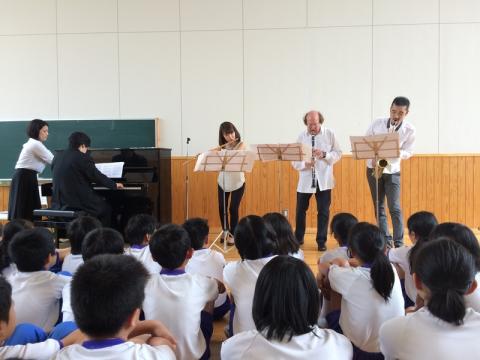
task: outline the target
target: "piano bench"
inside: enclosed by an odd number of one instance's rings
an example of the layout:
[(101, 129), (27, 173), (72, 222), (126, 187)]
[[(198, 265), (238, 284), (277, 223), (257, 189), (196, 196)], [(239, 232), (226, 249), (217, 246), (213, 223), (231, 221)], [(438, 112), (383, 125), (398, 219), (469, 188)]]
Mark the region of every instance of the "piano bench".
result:
[(67, 228), (70, 222), (80, 215), (80, 214), (74, 211), (66, 210), (39, 209), (38, 209), (33, 211), (34, 219), (34, 225), (39, 227), (43, 227), (50, 228), (55, 230), (55, 235), (56, 247), (59, 248), (59, 240), (61, 235), (65, 236)]

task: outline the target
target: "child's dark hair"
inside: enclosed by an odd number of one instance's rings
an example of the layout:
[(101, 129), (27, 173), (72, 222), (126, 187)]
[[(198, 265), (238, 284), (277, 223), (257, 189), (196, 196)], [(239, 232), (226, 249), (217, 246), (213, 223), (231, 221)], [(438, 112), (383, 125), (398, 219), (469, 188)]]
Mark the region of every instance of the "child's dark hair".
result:
[(131, 245), (141, 245), (144, 241), (145, 235), (152, 235), (157, 227), (158, 223), (156, 219), (152, 216), (147, 214), (138, 214), (130, 218), (125, 229), (125, 235), (126, 241)]
[(357, 218), (353, 215), (349, 213), (339, 213), (334, 215), (331, 221), (330, 227), (331, 231), (335, 238), (341, 246), (348, 246), (348, 237), (351, 230), (358, 222)]
[(8, 267), (12, 262), (12, 261), (8, 253), (8, 246), (11, 240), (15, 234), (23, 230), (29, 229), (33, 229), (34, 225), (30, 221), (22, 219), (14, 219), (7, 223), (3, 228), (3, 235), (2, 240), (0, 243), (0, 271)]
[(82, 257), (85, 262), (95, 256), (102, 254), (124, 254), (124, 240), (121, 234), (116, 230), (109, 228), (100, 228), (90, 231), (85, 237), (82, 246)]
[(183, 227), (187, 232), (190, 238), (192, 248), (195, 250), (198, 250), (203, 248), (205, 242), (205, 238), (209, 235), (209, 227), (208, 223), (206, 219), (198, 218), (191, 218), (184, 222)]
[(254, 260), (271, 255), (276, 249), (276, 237), (272, 228), (268, 225), (265, 222), (261, 217), (254, 215), (248, 215), (240, 220), (236, 228), (234, 236), (235, 245), (242, 260), (248, 259), (249, 260)]
[(187, 253), (191, 246), (190, 239), (186, 230), (181, 226), (174, 224), (166, 224), (156, 231), (152, 236), (149, 245), (152, 256), (152, 258), (164, 268), (172, 270), (180, 267), (187, 257)]
[(35, 228), (33, 229), (23, 230), (17, 233), (10, 242), (9, 249), (9, 254), (11, 259), (16, 265), (18, 270), (22, 272), (31, 272), (44, 270), (49, 255), (55, 255), (55, 247), (53, 234), (48, 230), (44, 228)]
[(352, 228), (349, 239), (349, 247), (356, 257), (358, 257), (363, 263), (371, 268), (370, 274), (374, 288), (382, 297), (386, 302), (389, 300), (394, 285), (395, 277), (392, 266), (385, 253), (386, 242), (384, 236), (378, 227), (372, 224), (365, 222), (360, 222)]
[(10, 309), (12, 305), (12, 288), (9, 282), (4, 278), (0, 275), (0, 321), (8, 323), (9, 321), (9, 315)]
[(113, 255), (105, 254), (96, 256), (79, 267), (73, 278), (71, 288), (71, 304), (76, 323), (82, 332), (93, 338), (105, 338), (115, 336), (135, 310), (141, 308), (145, 296), (144, 291), (149, 275), (144, 266), (132, 256), (124, 255)]
[(417, 251), (421, 248), (421, 246), (429, 240), (429, 236), (433, 229), (437, 226), (438, 222), (434, 214), (430, 212), (425, 211), (421, 211), (413, 214), (408, 218), (407, 222), (407, 226), (409, 233), (413, 232), (416, 237), (416, 242), (414, 246), (409, 250), (408, 254), (408, 258), (410, 266), (410, 269), (412, 269), (412, 264)]
[(274, 253), (278, 255), (286, 255), (298, 253), (300, 246), (294, 234), (291, 226), (286, 217), (281, 214), (276, 212), (271, 212), (273, 213), (268, 213), (263, 216), (263, 220), (274, 230), (276, 237), (277, 244)]
[(257, 330), (262, 334), (266, 330), (265, 337), (269, 340), (274, 339), (281, 342), (286, 335), (290, 339), (294, 336), (311, 332), (318, 319), (320, 303), (319, 293), (315, 277), (310, 269), (303, 261), (289, 256), (277, 256), (268, 262), (261, 271), (256, 283), (253, 301), (252, 315)]
[(75, 255), (81, 254), (82, 246), (83, 241), (87, 233), (95, 229), (101, 228), (102, 226), (101, 222), (96, 218), (89, 216), (81, 216), (72, 221), (69, 225), (67, 231), (67, 236), (70, 241), (71, 249), (71, 253)]
[(445, 222), (438, 225), (434, 228), (430, 236), (433, 239), (443, 236), (448, 238), (460, 244), (466, 248), (474, 258), (476, 263), (477, 271), (480, 271), (480, 246), (478, 240), (472, 230), (468, 227), (462, 224), (458, 223), (449, 222)]
[(461, 325), (466, 312), (464, 296), (474, 281), (476, 272), (477, 272), (474, 258), (465, 247), (445, 237), (441, 237), (427, 243), (420, 248), (414, 260), (413, 267), (413, 271), (416, 275), (429, 290), (430, 295), (426, 306), (433, 315), (449, 323), (456, 325)]

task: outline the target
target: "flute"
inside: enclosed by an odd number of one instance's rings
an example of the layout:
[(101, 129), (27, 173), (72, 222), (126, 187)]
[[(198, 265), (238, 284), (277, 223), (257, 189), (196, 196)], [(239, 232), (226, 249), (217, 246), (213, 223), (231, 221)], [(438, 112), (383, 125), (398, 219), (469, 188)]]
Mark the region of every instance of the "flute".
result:
[(237, 138), (233, 140), (224, 144), (219, 146), (217, 149), (221, 149), (230, 145), (233, 144), (239, 140), (238, 138)]

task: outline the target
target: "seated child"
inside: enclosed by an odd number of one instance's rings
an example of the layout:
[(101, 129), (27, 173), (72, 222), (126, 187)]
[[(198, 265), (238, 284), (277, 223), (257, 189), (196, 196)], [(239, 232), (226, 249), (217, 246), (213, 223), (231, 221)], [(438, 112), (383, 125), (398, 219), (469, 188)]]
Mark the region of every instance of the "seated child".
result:
[(67, 232), (67, 236), (70, 241), (71, 247), (71, 254), (67, 255), (64, 259), (62, 266), (62, 271), (66, 271), (73, 275), (77, 269), (83, 262), (81, 251), (82, 247), (82, 243), (87, 233), (88, 233), (92, 230), (103, 227), (101, 223), (98, 219), (88, 216), (81, 216), (72, 221), (69, 225)]
[(12, 288), (12, 295), (18, 322), (32, 323), (42, 328), (47, 332), (51, 330), (59, 318), (60, 303), (63, 287), (72, 280), (69, 276), (57, 275), (47, 270), (55, 256), (54, 238), (51, 232), (44, 228), (37, 228), (29, 230), (24, 230), (16, 234), (11, 241), (9, 248), (10, 257), (19, 270), (8, 278)]
[[(0, 358), (5, 359), (12, 358), (45, 360), (50, 359), (64, 346), (72, 344), (77, 335), (70, 336), (60, 341), (52, 339), (48, 339), (44, 331), (36, 326), (29, 324), (24, 324), (16, 325), (16, 315), (12, 298), (12, 290), (11, 286), (4, 278), (0, 276)], [(23, 345), (11, 345), (20, 343)], [(22, 341), (18, 341), (21, 337)]]
[(151, 274), (158, 274), (162, 268), (153, 259), (148, 245), (151, 237), (158, 225), (158, 223), (153, 216), (145, 214), (139, 214), (129, 219), (129, 220), (125, 229), (125, 239), (131, 246), (126, 249), (126, 253), (135, 257), (144, 265)]
[[(97, 255), (104, 254), (124, 254), (124, 241), (122, 235), (116, 230), (109, 228), (98, 228), (91, 231), (86, 235), (82, 245), (82, 257), (83, 261), (87, 261)], [(70, 321), (74, 321), (74, 317), (71, 305), (71, 282), (64, 287), (62, 295), (63, 295), (63, 302), (62, 306), (63, 322)]]
[[(123, 255), (99, 255), (87, 261), (79, 267), (72, 280), (72, 306), (79, 329), (87, 336), (87, 340), (82, 343), (66, 347), (59, 352), (56, 359), (70, 359), (74, 360), (95, 358), (106, 359), (176, 359), (170, 345), (175, 342), (163, 325), (157, 322), (139, 322), (140, 309), (144, 298), (144, 290), (148, 277), (148, 273), (144, 266), (131, 256)], [(144, 334), (150, 335), (145, 344), (135, 343), (129, 339)]]
[(274, 212), (272, 213), (268, 213), (263, 216), (265, 223), (272, 227), (274, 231), (276, 236), (277, 244), (276, 249), (274, 253), (276, 255), (289, 255), (297, 258), (304, 261), (304, 254), (294, 234), (291, 226), (286, 217), (279, 213)]
[(3, 231), (2, 241), (0, 243), (0, 270), (2, 275), (7, 278), (11, 275), (17, 271), (16, 265), (12, 261), (8, 253), (8, 247), (12, 238), (13, 238), (15, 234), (23, 230), (29, 229), (33, 229), (33, 225), (30, 221), (21, 219), (16, 219), (10, 221), (4, 226)]
[(378, 337), (379, 330), (382, 324), (391, 318), (404, 315), (404, 304), (399, 277), (385, 254), (386, 248), (386, 242), (384, 236), (377, 226), (364, 222), (360, 222), (352, 228), (349, 239), (349, 249), (358, 266), (354, 267), (350, 266), (348, 261), (341, 259), (333, 260), (331, 265), (327, 264), (319, 264), (320, 280), (322, 280), (322, 275), (327, 277), (331, 288), (330, 299), (330, 311), (327, 311), (327, 321), (330, 328), (342, 333), (348, 337), (354, 346), (354, 359), (383, 359), (379, 346)]
[[(176, 354), (178, 359), (209, 359), (209, 344), (211, 335), (213, 331), (212, 321), (213, 303), (217, 298), (219, 291), (217, 281), (198, 274), (190, 274), (185, 272), (185, 267), (192, 254), (191, 244), (187, 231), (180, 226), (172, 224), (163, 226), (153, 234), (149, 244), (153, 259), (159, 263), (162, 267), (161, 273), (152, 275), (146, 286), (143, 307), (145, 319), (159, 320), (167, 326), (176, 338), (177, 342)], [(209, 313), (203, 309), (208, 309)]]
[[(194, 251), (192, 256), (187, 265), (185, 271), (192, 274), (198, 274), (212, 278), (223, 283), (223, 270), (225, 266), (225, 260), (223, 254), (217, 251), (209, 249), (206, 245), (208, 244), (209, 225), (205, 219), (197, 218), (190, 218), (182, 225), (189, 235), (192, 247)], [(226, 292), (218, 295), (218, 297), (215, 302), (214, 307), (213, 320), (221, 319), (230, 309), (230, 304)]]
[[(445, 222), (435, 227), (431, 234), (431, 238), (434, 239), (442, 236), (454, 241), (465, 247), (474, 258), (475, 259), (477, 272), (475, 277), (477, 282), (480, 282), (480, 247), (479, 242), (475, 235), (470, 228), (462, 224), (449, 222)], [(476, 312), (480, 312), (480, 289), (478, 286), (474, 291), (465, 296), (466, 306), (473, 308)]]
[(407, 308), (415, 305), (417, 294), (413, 281), (413, 278), (411, 272), (410, 259), (415, 253), (428, 239), (431, 232), (438, 223), (433, 213), (422, 211), (412, 214), (407, 221), (408, 235), (413, 245), (411, 246), (403, 246), (390, 249), (388, 255), (391, 262), (395, 265), (398, 271), (400, 279), (404, 279), (404, 286), (402, 289), (405, 301), (405, 307)]
[(335, 240), (337, 241), (338, 247), (327, 251), (322, 255), (320, 259), (320, 263), (327, 263), (337, 258), (348, 260), (349, 258), (347, 251), (348, 247), (348, 237), (351, 230), (358, 222), (357, 218), (353, 215), (349, 213), (337, 213), (332, 219), (330, 225), (331, 232)]
[(414, 282), (420, 297), (424, 300), (425, 306), (419, 310), (404, 317), (395, 318), (385, 322), (380, 329), (380, 348), (386, 359), (404, 359), (413, 360), (434, 359), (438, 360), (463, 359), (472, 359), (477, 357), (480, 352), (480, 343), (477, 338), (480, 333), (480, 314), (465, 305), (465, 297), (474, 291), (477, 286), (475, 279), (476, 269), (475, 259), (463, 246), (446, 238), (440, 238), (428, 242), (418, 250), (413, 262), (412, 267)]
[(256, 281), (259, 273), (265, 265), (274, 257), (273, 253), (276, 247), (276, 240), (275, 235), (271, 227), (267, 226), (261, 217), (254, 215), (250, 215), (241, 219), (236, 228), (234, 239), (236, 248), (242, 260), (233, 262), (227, 263), (223, 273), (225, 285), (229, 288), (232, 305), (230, 327), (229, 331), (230, 335), (243, 331), (256, 329), (252, 316), (252, 305)]
[(331, 330), (321, 329), (316, 325), (319, 312), (320, 297), (314, 275), (307, 265), (301, 260), (288, 256), (277, 256), (267, 263), (260, 272), (256, 283), (253, 301), (253, 317), (256, 329), (238, 333), (223, 343), (221, 351), (222, 359), (234, 360), (239, 359), (259, 360), (268, 359), (352, 359), (353, 352), (351, 343), (346, 337)]

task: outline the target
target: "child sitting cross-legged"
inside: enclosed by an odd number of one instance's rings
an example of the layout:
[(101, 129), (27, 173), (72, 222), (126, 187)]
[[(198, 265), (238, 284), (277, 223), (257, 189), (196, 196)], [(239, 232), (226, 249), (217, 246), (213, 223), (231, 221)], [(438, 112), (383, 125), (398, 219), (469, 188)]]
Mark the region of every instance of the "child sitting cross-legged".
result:
[(153, 259), (162, 266), (162, 271), (158, 274), (152, 275), (146, 287), (143, 308), (145, 319), (159, 320), (169, 328), (177, 340), (177, 349), (176, 354), (179, 359), (209, 359), (209, 342), (213, 331), (212, 320), (213, 304), (217, 297), (221, 286), (216, 280), (197, 274), (186, 273), (185, 268), (192, 255), (191, 243), (187, 231), (180, 226), (172, 224), (163, 226), (153, 234), (149, 244)]
[[(175, 341), (169, 332), (161, 323), (155, 321), (139, 322), (139, 316), (144, 296), (144, 290), (148, 277), (148, 273), (144, 266), (131, 256), (123, 255), (97, 255), (79, 267), (72, 281), (72, 306), (76, 322), (80, 330), (87, 336), (87, 340), (80, 344), (76, 344), (62, 349), (55, 359), (73, 359), (78, 360), (96, 358), (105, 360), (132, 359), (176, 359), (173, 350)], [(137, 337), (144, 334), (147, 339)]]

